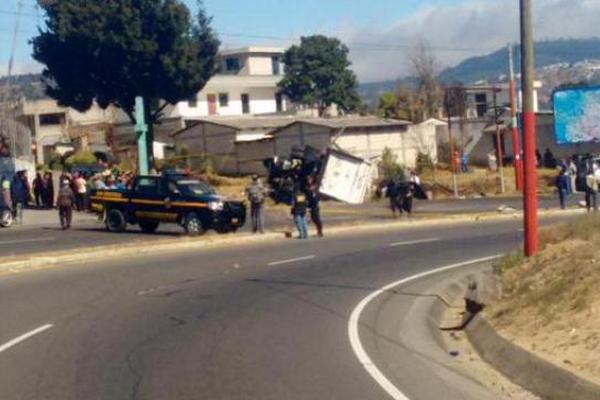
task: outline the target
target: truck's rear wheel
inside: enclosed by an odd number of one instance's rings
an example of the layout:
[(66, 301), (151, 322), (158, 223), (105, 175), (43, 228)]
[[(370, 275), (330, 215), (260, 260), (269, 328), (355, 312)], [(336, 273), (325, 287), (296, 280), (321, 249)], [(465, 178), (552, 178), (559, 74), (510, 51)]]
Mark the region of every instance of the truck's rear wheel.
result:
[(116, 209), (112, 209), (107, 212), (106, 221), (106, 225), (107, 229), (111, 232), (118, 232), (116, 233), (124, 232), (127, 224), (124, 213), (120, 210)]
[(191, 236), (198, 236), (202, 235), (206, 233), (206, 229), (202, 223), (202, 222), (196, 213), (189, 213), (185, 218), (184, 224), (184, 228), (187, 234)]
[(160, 223), (157, 221), (139, 221), (139, 225), (141, 229), (144, 233), (155, 233), (158, 228)]

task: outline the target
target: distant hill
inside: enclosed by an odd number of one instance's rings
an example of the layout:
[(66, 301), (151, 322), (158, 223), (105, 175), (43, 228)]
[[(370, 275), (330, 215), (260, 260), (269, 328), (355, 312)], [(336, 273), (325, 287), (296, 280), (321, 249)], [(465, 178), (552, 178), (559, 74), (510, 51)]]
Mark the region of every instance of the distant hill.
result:
[[(562, 39), (535, 43), (536, 53), (536, 68), (557, 64), (573, 64), (587, 60), (600, 59), (600, 38), (593, 38), (589, 39)], [(440, 73), (439, 78), (440, 82), (448, 82), (457, 81), (467, 84), (482, 80), (497, 81), (506, 76), (508, 71), (508, 50), (504, 48), (485, 56), (469, 58), (454, 67), (448, 68)], [(515, 64), (519, 70), (520, 62), (520, 46), (515, 47)]]
[[(592, 61), (600, 60), (600, 38), (592, 38), (588, 39), (564, 39), (536, 42), (536, 67), (540, 77), (545, 83), (543, 102), (547, 102), (551, 92), (555, 87), (568, 83), (577, 83), (583, 81), (593, 81), (589, 75), (589, 68), (582, 68), (581, 64)], [(508, 51), (506, 47), (484, 56), (467, 58), (456, 66), (443, 70), (438, 77), (441, 83), (461, 82), (465, 84), (469, 84), (479, 81), (485, 81), (492, 82), (505, 81), (508, 74)], [(403, 79), (363, 84), (360, 85), (359, 92), (366, 103), (372, 106), (376, 105), (379, 97), (383, 92), (396, 90), (400, 83), (414, 83), (416, 79), (408, 77)], [(515, 64), (518, 74), (520, 67), (520, 46), (515, 46)], [(559, 72), (554, 72), (559, 67)]]

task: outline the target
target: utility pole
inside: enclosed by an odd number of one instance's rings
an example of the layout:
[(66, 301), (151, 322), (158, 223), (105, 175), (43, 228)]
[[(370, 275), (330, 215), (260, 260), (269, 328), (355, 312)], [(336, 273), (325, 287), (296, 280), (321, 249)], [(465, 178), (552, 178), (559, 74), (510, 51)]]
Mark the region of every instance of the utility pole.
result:
[(505, 194), (505, 183), (503, 169), (504, 165), (503, 160), (503, 151), (502, 147), (504, 141), (502, 139), (499, 126), (499, 120), (498, 105), (497, 98), (498, 88), (494, 86), (492, 89), (493, 93), (494, 118), (494, 122), (496, 133), (496, 142), (498, 162), (498, 166), (500, 181), (500, 192)]
[(3, 112), (1, 124), (0, 126), (2, 131), (8, 133), (10, 144), (10, 153), (11, 157), (15, 158), (17, 157), (16, 150), (16, 140), (15, 136), (16, 132), (13, 130), (14, 126), (9, 124), (11, 103), (12, 99), (11, 93), (11, 85), (12, 71), (14, 63), (14, 57), (16, 49), (17, 38), (20, 26), (21, 15), (23, 6), (23, 0), (18, 0), (17, 4), (16, 21), (12, 39), (11, 50), (8, 67), (5, 88), (2, 100)]
[(449, 161), (453, 178), (453, 194), (456, 200), (459, 196), (458, 189), (457, 174), (455, 162), (454, 157), (455, 148), (454, 147), (454, 142), (452, 133), (451, 106), (452, 97), (453, 90), (446, 88), (445, 97), (445, 102), (444, 100), (447, 116), (448, 129), (449, 143)]
[(138, 175), (148, 175), (149, 171), (148, 149), (147, 144), (147, 139), (148, 127), (145, 120), (144, 98), (139, 96), (135, 98), (136, 104), (135, 108), (136, 114), (136, 124), (135, 129), (138, 136)]
[(537, 140), (536, 135), (536, 117), (534, 109), (534, 89), (535, 59), (533, 37), (533, 18), (532, 14), (533, 0), (520, 0), (521, 44), (522, 79), (523, 103), (524, 184), (524, 227), (525, 231), (524, 242), (524, 252), (527, 257), (531, 257), (537, 254), (539, 250), (538, 235), (538, 214), (536, 155)]
[(516, 186), (517, 190), (522, 191), (523, 189), (523, 165), (521, 151), (521, 146), (517, 116), (517, 103), (516, 84), (514, 68), (513, 46), (509, 42), (508, 47), (509, 61), (510, 93), (511, 107), (512, 139), (514, 157), (515, 177)]

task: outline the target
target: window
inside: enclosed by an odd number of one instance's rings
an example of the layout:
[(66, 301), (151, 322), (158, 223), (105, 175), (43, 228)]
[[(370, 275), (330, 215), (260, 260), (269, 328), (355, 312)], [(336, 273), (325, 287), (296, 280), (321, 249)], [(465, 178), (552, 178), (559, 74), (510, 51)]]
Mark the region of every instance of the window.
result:
[(477, 116), (481, 118), (482, 117), (483, 117), (487, 114), (488, 110), (487, 98), (487, 94), (483, 93), (479, 93), (475, 94), (475, 101)]
[(227, 93), (219, 93), (218, 98), (220, 107), (228, 107), (229, 103), (229, 98)]
[(191, 108), (196, 108), (198, 104), (198, 101), (197, 94), (196, 94), (192, 96), (188, 99), (188, 107)]
[(249, 114), (250, 112), (250, 99), (249, 94), (243, 94), (241, 95), (242, 107), (242, 113), (245, 114)]
[(226, 58), (225, 62), (226, 66), (226, 70), (229, 72), (237, 72), (241, 69), (240, 65), (240, 61), (239, 58)]
[(57, 125), (61, 125), (64, 123), (65, 119), (65, 114), (63, 113), (56, 113), (54, 114), (43, 114), (39, 116), (40, 125), (42, 126)]
[(137, 181), (135, 190), (140, 194), (154, 195), (158, 193), (158, 180), (154, 178), (141, 178)]
[(276, 111), (278, 112), (282, 112), (284, 111), (283, 106), (283, 95), (280, 93), (276, 93), (275, 95), (276, 107)]
[(280, 57), (279, 56), (276, 56), (272, 57), (272, 69), (273, 75), (280, 75), (281, 73)]

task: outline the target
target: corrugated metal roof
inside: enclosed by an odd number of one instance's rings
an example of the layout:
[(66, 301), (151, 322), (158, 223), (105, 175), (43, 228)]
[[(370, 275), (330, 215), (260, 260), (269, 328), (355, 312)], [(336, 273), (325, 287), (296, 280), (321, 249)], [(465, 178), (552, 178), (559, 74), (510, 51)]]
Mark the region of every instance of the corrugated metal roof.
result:
[(396, 126), (402, 126), (411, 125), (412, 123), (408, 121), (367, 116), (368, 117), (351, 117), (329, 118), (309, 118), (299, 119), (298, 122), (309, 123), (314, 125), (318, 125), (336, 129), (347, 128), (375, 127)]

